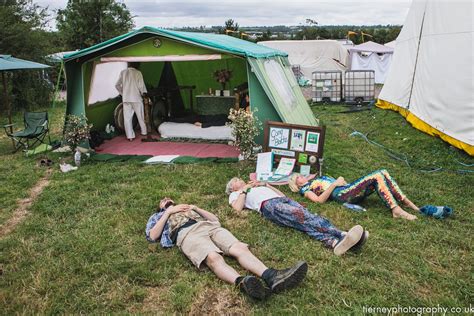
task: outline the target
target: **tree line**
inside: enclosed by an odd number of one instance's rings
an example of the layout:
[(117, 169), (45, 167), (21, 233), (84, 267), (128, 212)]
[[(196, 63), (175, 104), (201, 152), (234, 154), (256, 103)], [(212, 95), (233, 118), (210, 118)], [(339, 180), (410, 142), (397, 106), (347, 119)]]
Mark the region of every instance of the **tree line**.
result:
[[(0, 0), (0, 54), (11, 55), (20, 58), (45, 63), (50, 62), (46, 56), (53, 53), (82, 49), (107, 40), (132, 30), (134, 26), (133, 16), (123, 1), (113, 0), (68, 0), (66, 7), (55, 11), (51, 14), (47, 8), (42, 7), (30, 0)], [(383, 25), (373, 26), (319, 26), (315, 20), (307, 19), (305, 25), (293, 26), (249, 27), (240, 27), (236, 21), (229, 19), (221, 26), (190, 28), (180, 28), (187, 31), (208, 32), (220, 33), (242, 38), (246, 40), (257, 41), (273, 39), (339, 39), (347, 37), (348, 32), (357, 32), (349, 37), (355, 44), (362, 43), (362, 33), (366, 34), (364, 39), (384, 43), (394, 40), (400, 31), (400, 26)], [(58, 65), (50, 64), (54, 66), (48, 72), (32, 71), (22, 71), (8, 72), (10, 101), (14, 110), (18, 111), (48, 106), (49, 104), (58, 70)], [(259, 34), (255, 37), (243, 36), (242, 32)], [(4, 112), (3, 98), (0, 98), (0, 112)], [(52, 21), (56, 26), (57, 30), (47, 29)]]

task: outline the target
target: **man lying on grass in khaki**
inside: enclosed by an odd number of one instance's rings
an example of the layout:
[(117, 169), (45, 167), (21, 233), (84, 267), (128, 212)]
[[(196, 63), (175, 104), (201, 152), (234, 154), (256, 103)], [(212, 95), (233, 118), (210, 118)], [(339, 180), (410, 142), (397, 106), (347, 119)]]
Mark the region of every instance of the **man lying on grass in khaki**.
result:
[[(291, 268), (280, 270), (268, 268), (249, 251), (248, 245), (239, 241), (227, 230), (221, 227), (218, 218), (213, 214), (193, 205), (183, 204), (175, 205), (174, 201), (168, 198), (160, 200), (159, 210), (149, 218), (146, 228), (146, 237), (149, 242), (156, 242), (160, 240), (161, 247), (168, 248), (176, 244), (179, 248), (192, 262), (199, 270), (204, 262), (216, 275), (220, 279), (228, 283), (237, 285), (241, 291), (256, 299), (266, 299), (272, 292), (277, 293), (296, 286), (302, 281), (306, 274), (308, 267), (306, 263), (301, 261)], [(241, 266), (264, 280), (265, 287), (258, 278), (252, 276), (242, 276), (234, 269), (226, 263), (221, 255), (222, 253), (236, 258)]]

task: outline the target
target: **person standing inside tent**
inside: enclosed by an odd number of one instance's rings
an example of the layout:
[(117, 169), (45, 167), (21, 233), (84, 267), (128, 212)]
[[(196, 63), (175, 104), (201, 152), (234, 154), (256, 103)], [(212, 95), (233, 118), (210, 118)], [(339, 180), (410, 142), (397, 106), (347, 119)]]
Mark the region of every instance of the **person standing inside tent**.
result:
[(136, 114), (141, 130), (141, 135), (146, 136), (147, 134), (147, 129), (144, 120), (144, 114), (143, 95), (147, 92), (143, 77), (141, 73), (138, 69), (140, 63), (129, 63), (129, 67), (121, 72), (118, 80), (116, 84), (116, 88), (122, 97), (123, 107), (124, 126), (127, 139), (132, 142), (135, 137), (135, 134), (132, 123), (134, 114)]

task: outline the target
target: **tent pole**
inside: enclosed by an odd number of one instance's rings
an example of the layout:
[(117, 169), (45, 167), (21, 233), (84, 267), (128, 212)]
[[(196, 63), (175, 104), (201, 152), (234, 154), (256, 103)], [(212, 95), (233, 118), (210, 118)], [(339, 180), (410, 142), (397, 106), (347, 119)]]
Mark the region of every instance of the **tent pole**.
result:
[[(11, 111), (11, 107), (8, 98), (7, 87), (6, 76), (5, 71), (2, 71), (2, 75), (3, 87), (4, 92), (5, 108), (7, 109), (8, 121), (10, 125), (9, 130), (10, 128), (10, 133), (13, 133), (12, 122)], [(12, 140), (12, 144), (15, 149), (15, 144), (13, 138)]]
[(59, 86), (64, 65), (63, 61), (61, 61), (61, 64), (58, 76), (55, 90), (53, 96), (52, 108), (55, 108), (55, 105), (56, 99), (58, 95)]
[(410, 89), (410, 93), (407, 107), (407, 111), (410, 108), (412, 95), (413, 90), (414, 80), (416, 75), (416, 71), (418, 60), (419, 50), (421, 42), (422, 33), (423, 33), (424, 22), (426, 11), (426, 6), (427, 4), (425, 2), (425, 6), (422, 21), (420, 29), (419, 38), (418, 43), (414, 69), (411, 85)]

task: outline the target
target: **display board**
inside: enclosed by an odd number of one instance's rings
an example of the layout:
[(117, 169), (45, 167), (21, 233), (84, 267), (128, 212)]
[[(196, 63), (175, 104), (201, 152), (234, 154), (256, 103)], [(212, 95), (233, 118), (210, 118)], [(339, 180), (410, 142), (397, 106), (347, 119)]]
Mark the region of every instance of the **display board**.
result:
[(274, 165), (278, 164), (282, 157), (291, 158), (295, 159), (295, 167), (293, 171), (305, 174), (312, 173), (320, 173), (323, 157), (323, 153), (325, 134), (325, 126), (312, 126), (289, 124), (272, 121), (267, 121), (265, 125), (264, 136), (264, 152), (273, 152), (274, 161)]

